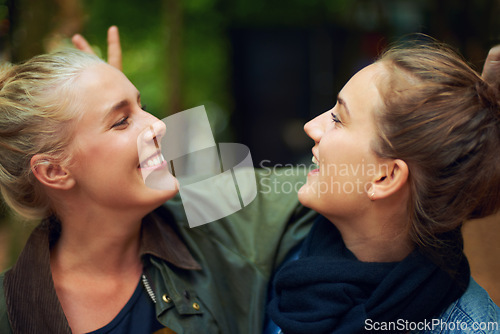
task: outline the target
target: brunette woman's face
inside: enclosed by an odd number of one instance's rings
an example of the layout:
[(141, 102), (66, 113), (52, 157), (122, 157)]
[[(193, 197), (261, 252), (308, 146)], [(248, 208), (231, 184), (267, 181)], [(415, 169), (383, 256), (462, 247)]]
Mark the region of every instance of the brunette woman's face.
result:
[(352, 77), (338, 95), (337, 103), (334, 108), (320, 115), (307, 123), (304, 128), (307, 135), (313, 139), (316, 145), (312, 148), (313, 160), (319, 167), (307, 175), (307, 183), (299, 190), (299, 199), (301, 203), (332, 219), (347, 215), (353, 215), (370, 201), (369, 195), (371, 183), (378, 173), (384, 166), (372, 150), (370, 145), (376, 134), (374, 119), (374, 110), (383, 104), (376, 83), (377, 77), (384, 74), (385, 69), (379, 64), (374, 64), (365, 68)]
[[(164, 130), (163, 123), (142, 108), (139, 92), (123, 73), (104, 63), (88, 67), (76, 80), (74, 105), (81, 113), (70, 149), (72, 163), (69, 169), (76, 182), (75, 188), (83, 205), (96, 205), (127, 210), (138, 208), (150, 210), (177, 194), (177, 183), (155, 152), (159, 151), (155, 144), (161, 141), (157, 138)], [(146, 187), (141, 172), (141, 165), (151, 169), (164, 169), (165, 174), (169, 176), (175, 185), (168, 190), (156, 190)], [(149, 142), (150, 150), (140, 158), (138, 150), (138, 136), (147, 136), (145, 147)]]

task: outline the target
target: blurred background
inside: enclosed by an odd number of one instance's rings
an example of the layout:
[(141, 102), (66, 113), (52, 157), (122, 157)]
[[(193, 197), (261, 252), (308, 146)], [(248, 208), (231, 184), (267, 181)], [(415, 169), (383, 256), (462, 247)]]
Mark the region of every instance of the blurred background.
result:
[[(338, 91), (355, 72), (371, 62), (384, 47), (395, 41), (407, 38), (409, 34), (419, 32), (427, 34), (456, 48), (480, 71), (488, 49), (500, 40), (500, 0), (294, 0), (280, 1), (258, 0), (131, 0), (109, 1), (87, 0), (0, 0), (0, 58), (4, 61), (18, 62), (62, 46), (70, 46), (70, 37), (77, 32), (83, 34), (102, 57), (106, 56), (106, 30), (111, 25), (119, 26), (123, 52), (123, 70), (141, 92), (143, 102), (151, 112), (161, 119), (173, 113), (204, 104), (217, 142), (238, 142), (249, 146), (255, 165), (296, 164), (310, 160), (313, 142), (303, 134), (302, 125), (314, 116), (332, 107)], [(11, 265), (22, 247), (31, 223), (20, 224), (4, 209), (0, 226), (0, 271)]]

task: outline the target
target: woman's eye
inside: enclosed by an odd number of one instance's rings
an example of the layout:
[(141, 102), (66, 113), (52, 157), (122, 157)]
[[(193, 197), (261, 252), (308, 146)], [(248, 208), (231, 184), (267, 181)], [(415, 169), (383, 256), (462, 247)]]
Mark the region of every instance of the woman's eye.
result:
[(128, 121), (129, 117), (127, 116), (128, 117), (124, 117), (114, 124), (113, 123), (112, 128), (124, 127), (125, 126), (129, 124)]
[(342, 122), (336, 114), (332, 113), (331, 112), (332, 120), (335, 123), (342, 124)]

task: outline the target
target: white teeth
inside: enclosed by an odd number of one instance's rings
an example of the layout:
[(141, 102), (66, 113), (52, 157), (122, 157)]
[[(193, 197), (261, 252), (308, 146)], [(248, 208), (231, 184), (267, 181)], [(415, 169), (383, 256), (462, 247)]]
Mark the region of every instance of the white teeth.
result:
[(315, 156), (312, 157), (312, 162), (317, 165), (319, 165), (319, 163)]
[(164, 159), (162, 155), (156, 155), (148, 160), (144, 165), (147, 167), (153, 167), (161, 165), (163, 163)]

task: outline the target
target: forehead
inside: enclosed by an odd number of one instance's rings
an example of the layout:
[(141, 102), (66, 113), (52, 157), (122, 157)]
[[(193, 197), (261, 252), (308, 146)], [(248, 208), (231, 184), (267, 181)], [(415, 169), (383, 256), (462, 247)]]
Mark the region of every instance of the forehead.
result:
[(111, 92), (115, 90), (119, 90), (125, 88), (133, 88), (133, 86), (123, 73), (110, 65), (103, 63), (92, 65), (82, 71), (75, 81), (77, 87), (82, 93), (100, 91), (104, 90), (107, 92)]
[(74, 108), (84, 111), (84, 114), (93, 113), (100, 110), (102, 111), (110, 108), (115, 104), (123, 100), (135, 100), (137, 96), (137, 90), (134, 85), (130, 82), (122, 72), (109, 65), (101, 62), (100, 64), (92, 65), (81, 72), (74, 82), (71, 88), (73, 97)]
[(387, 70), (383, 64), (379, 63), (374, 63), (365, 67), (359, 71), (349, 80), (344, 89), (346, 89), (351, 85), (350, 89), (363, 88), (366, 90), (372, 90), (376, 88), (381, 77), (387, 75)]
[(354, 111), (355, 115), (357, 110), (372, 110), (377, 107), (381, 106), (382, 101), (379, 87), (380, 79), (387, 75), (387, 71), (383, 65), (379, 63), (374, 63), (364, 68), (355, 74), (347, 83), (339, 94), (346, 102), (349, 106), (351, 111)]

